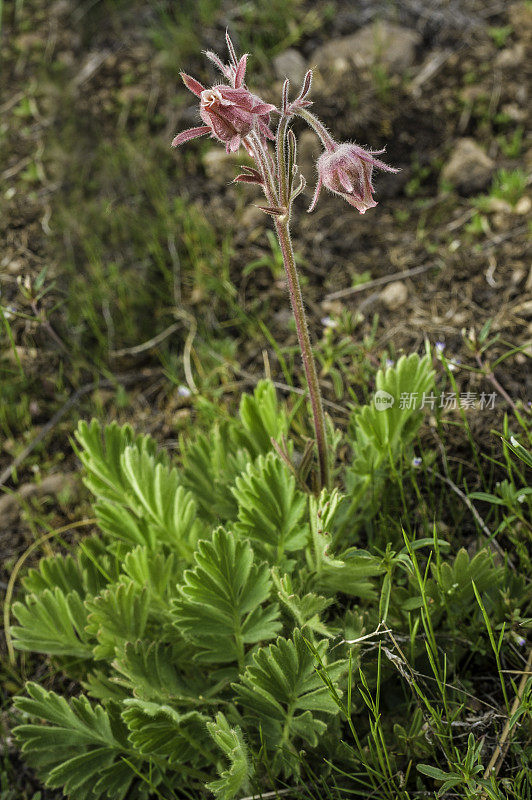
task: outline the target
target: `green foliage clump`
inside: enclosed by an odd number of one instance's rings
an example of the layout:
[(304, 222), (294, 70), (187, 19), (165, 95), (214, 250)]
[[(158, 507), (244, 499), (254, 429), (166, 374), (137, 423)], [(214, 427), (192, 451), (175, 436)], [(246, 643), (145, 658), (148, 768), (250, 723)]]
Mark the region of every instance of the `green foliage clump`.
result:
[[(431, 667), (443, 687), (468, 650), (458, 641), (450, 663), (441, 668), (434, 628), (446, 634), (459, 624), (465, 632), (487, 613), (502, 642), (507, 609), (500, 596), (508, 573), (486, 550), (443, 559), (446, 541), (423, 539), (363, 550), (355, 545), (360, 532), (376, 515), (392, 474), (401, 460), (411, 460), (411, 447), (421, 423), (421, 411), (399, 405), (401, 392), (431, 392), (433, 375), (429, 358), (408, 357), (377, 377), (377, 388), (398, 399), (384, 411), (373, 404), (354, 410), (348, 440), (355, 454), (342, 479), (343, 487), (312, 496), (271, 445), (288, 434), (289, 416), (267, 380), (241, 402), (239, 417), (214, 426), (182, 447), (176, 464), (147, 436), (137, 436), (129, 426), (80, 423), (76, 437), (87, 486), (94, 495), (99, 532), (80, 542), (71, 554), (44, 558), (24, 579), (25, 597), (11, 609), (17, 621), (10, 634), (17, 649), (51, 655), (59, 668), (82, 687), (79, 696), (68, 699), (33, 682), (15, 702), (19, 723), (14, 732), (25, 756), (49, 787), (60, 787), (74, 800), (199, 797), (211, 794), (226, 800), (306, 779), (341, 781), (363, 768), (370, 786), (398, 787), (396, 776), (407, 762), (441, 750), (448, 771), (456, 767), (444, 722), (441, 717), (429, 743), (424, 737), (420, 713), (409, 730), (399, 724), (410, 701), (399, 700), (397, 663), (412, 686), (416, 675), (398, 654), (385, 661), (379, 644), (377, 664), (362, 666), (360, 645), (366, 633), (384, 622), (393, 631), (404, 631), (414, 669)], [(392, 753), (385, 762), (379, 698), (388, 684), (399, 712), (395, 717), (397, 741), (404, 741), (405, 761)], [(450, 725), (461, 714), (462, 698), (446, 697)], [(422, 575), (418, 558), (428, 543), (437, 555)], [(477, 637), (470, 652), (489, 657), (488, 638)], [(345, 743), (346, 725), (353, 732), (355, 745)], [(419, 775), (432, 775), (422, 763)], [(352, 690), (359, 688), (356, 710)]]

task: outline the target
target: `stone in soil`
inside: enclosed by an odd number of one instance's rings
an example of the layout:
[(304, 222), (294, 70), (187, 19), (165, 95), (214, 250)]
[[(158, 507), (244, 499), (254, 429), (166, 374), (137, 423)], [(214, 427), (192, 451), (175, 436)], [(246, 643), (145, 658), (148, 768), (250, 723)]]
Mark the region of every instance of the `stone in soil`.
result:
[(477, 143), (472, 138), (464, 138), (457, 141), (449, 158), (442, 171), (442, 178), (450, 183), (462, 194), (466, 195), (474, 193), (486, 188), (492, 177), (495, 165), (493, 161)]
[(415, 59), (417, 47), (421, 44), (421, 37), (417, 32), (389, 22), (381, 21), (364, 26), (354, 34), (332, 40), (316, 49), (310, 58), (310, 66), (315, 67), (320, 71), (346, 72), (354, 66), (359, 69), (368, 68), (376, 64), (381, 64), (391, 72), (402, 72), (412, 65)]
[(401, 281), (394, 281), (387, 285), (380, 293), (380, 299), (389, 310), (394, 310), (405, 304), (408, 298), (408, 291), (405, 283)]
[(287, 77), (293, 85), (297, 86), (302, 83), (307, 69), (305, 61), (302, 55), (295, 48), (289, 48), (273, 58), (273, 64), (277, 77), (283, 80)]

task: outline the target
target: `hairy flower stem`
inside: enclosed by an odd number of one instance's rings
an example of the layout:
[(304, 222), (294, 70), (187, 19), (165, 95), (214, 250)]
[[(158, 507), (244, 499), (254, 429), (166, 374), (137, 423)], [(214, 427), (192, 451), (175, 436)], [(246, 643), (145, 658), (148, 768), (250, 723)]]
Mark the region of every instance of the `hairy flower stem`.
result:
[(318, 455), (320, 482), (320, 488), (328, 487), (330, 482), (329, 465), (323, 407), (316, 366), (312, 350), (304, 306), (289, 230), (288, 218), (275, 218), (275, 227), (281, 248), (288, 284), (290, 299), (309, 392), (314, 424)]
[(299, 108), (296, 113), (299, 116), (306, 121), (320, 139), (324, 147), (327, 152), (334, 152), (336, 145), (336, 143), (329, 133), (326, 128), (316, 116), (305, 108)]
[(286, 121), (282, 119), (280, 134), (277, 145), (279, 191), (276, 186), (268, 155), (259, 137), (253, 134), (246, 137), (247, 144), (260, 170), (263, 180), (263, 187), (266, 198), (272, 206), (282, 206), (285, 213), (273, 216), (275, 228), (281, 249), (287, 280), (291, 305), (294, 316), (299, 344), (310, 397), (318, 456), (320, 489), (330, 485), (330, 474), (323, 406), (316, 367), (311, 344), (297, 269), (289, 231), (290, 209), (290, 199), (286, 195), (287, 191), (285, 174), (284, 141), (286, 130)]

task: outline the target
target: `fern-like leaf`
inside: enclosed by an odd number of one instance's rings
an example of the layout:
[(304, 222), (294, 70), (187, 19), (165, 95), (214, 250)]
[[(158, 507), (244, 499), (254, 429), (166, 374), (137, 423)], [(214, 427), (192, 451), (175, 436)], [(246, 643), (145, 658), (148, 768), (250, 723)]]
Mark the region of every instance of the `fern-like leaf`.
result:
[(208, 434), (200, 434), (192, 444), (182, 445), (183, 455), (183, 485), (191, 491), (198, 504), (203, 518), (211, 524), (232, 520), (236, 517), (237, 505), (231, 492), (231, 488), (237, 475), (244, 469), (248, 461), (248, 457), (244, 449), (233, 453), (230, 432), (232, 426), (228, 423), (214, 426)]
[(46, 589), (38, 595), (29, 595), (25, 603), (17, 602), (13, 605), (12, 611), (19, 624), (11, 629), (14, 645), (18, 650), (39, 652), (52, 655), (69, 656), (90, 660), (92, 656), (92, 644), (85, 630), (87, 619), (87, 611), (82, 600), (77, 592), (64, 593), (60, 588), (54, 590)]
[(268, 380), (260, 380), (252, 395), (248, 394), (243, 395), (240, 403), (239, 414), (241, 426), (237, 427), (234, 435), (239, 445), (245, 447), (252, 459), (260, 455), (265, 455), (272, 450), (271, 438), (279, 441), (288, 431), (288, 413), (278, 404), (275, 388), (272, 382)]
[(85, 697), (74, 698), (68, 703), (66, 699), (33, 683), (29, 683), (26, 688), (29, 696), (15, 698), (15, 706), (22, 712), (48, 724), (20, 724), (13, 730), (27, 761), (45, 776), (46, 785), (51, 788), (62, 787), (66, 794), (79, 800), (95, 800), (106, 797), (115, 800), (137, 795), (128, 794), (135, 774), (122, 758), (126, 755), (130, 757), (126, 737), (126, 730), (119, 718), (111, 719), (108, 712), (100, 705), (92, 706)]
[(273, 452), (265, 456), (259, 456), (235, 482), (234, 494), (238, 502), (238, 518), (233, 529), (239, 536), (251, 539), (259, 552), (275, 563), (281, 563), (284, 553), (301, 549), (308, 541), (308, 526), (304, 518), (307, 505), (307, 498), (296, 486), (294, 477), (283, 462)]
[(139, 546), (126, 554), (123, 563), (123, 573), (140, 588), (145, 586), (153, 603), (157, 603), (158, 610), (165, 614), (167, 608), (168, 599), (176, 593), (175, 584), (182, 571), (175, 553), (158, 552), (154, 554), (148, 547)]
[(115, 682), (127, 688), (139, 699), (167, 703), (177, 702), (191, 706), (203, 706), (200, 695), (208, 702), (209, 693), (205, 686), (205, 680), (201, 677), (194, 678), (187, 675), (179, 667), (180, 663), (186, 664), (190, 654), (178, 646), (158, 642), (138, 641), (134, 643), (128, 642), (112, 664), (119, 677), (115, 677)]
[[(157, 451), (156, 444), (150, 436), (135, 435), (130, 425), (121, 426), (114, 422), (104, 427), (94, 418), (90, 423), (81, 420), (75, 435), (81, 448), (77, 453), (85, 468), (86, 474), (84, 481), (93, 494), (100, 499), (106, 499), (119, 504), (127, 505), (132, 498), (129, 482), (124, 473), (122, 462), (122, 456), (127, 447), (133, 446), (139, 453), (147, 453), (155, 457)], [(167, 456), (162, 452), (158, 457), (158, 461), (167, 462)]]
[(104, 660), (113, 658), (118, 648), (124, 645), (126, 641), (135, 641), (143, 638), (146, 628), (149, 610), (149, 594), (147, 589), (138, 587), (133, 581), (129, 581), (113, 585), (99, 596), (87, 601), (87, 607), (90, 612), (87, 621), (86, 630), (98, 640), (94, 648), (94, 658)]
[(122, 456), (122, 467), (131, 489), (147, 520), (151, 546), (155, 547), (158, 542), (163, 541), (174, 547), (185, 557), (190, 557), (200, 532), (200, 527), (196, 517), (196, 504), (191, 493), (181, 486), (177, 470), (157, 461), (154, 455), (135, 447), (127, 447)]
[(254, 564), (253, 550), (247, 542), (238, 540), (230, 533), (220, 529), (214, 533), (212, 541), (203, 540), (199, 544), (195, 557), (196, 567), (184, 573), (184, 584), (180, 589), (181, 598), (174, 602), (174, 619), (177, 626), (196, 647), (199, 660), (206, 662), (226, 663), (237, 662), (243, 666), (245, 646), (273, 638), (280, 628), (278, 606), (271, 603), (265, 604), (271, 593), (271, 583), (267, 566)]
[(40, 559), (38, 568), (31, 568), (21, 582), (25, 590), (28, 594), (39, 593), (46, 589), (59, 589), (66, 594), (74, 590), (82, 597), (85, 593), (85, 588), (82, 570), (78, 562), (70, 555), (64, 556), (53, 556)]
[[(393, 402), (387, 408), (379, 408), (373, 403), (355, 409), (350, 420), (349, 435), (353, 447), (354, 461), (346, 476), (347, 489), (351, 499), (351, 511), (359, 510), (377, 499), (383, 488), (390, 458), (395, 461), (403, 450), (412, 442), (418, 431), (422, 418), (421, 404), (424, 393), (428, 395), (434, 386), (434, 373), (429, 355), (420, 358), (416, 353), (407, 357), (401, 356), (396, 365), (383, 370), (379, 370), (376, 377), (376, 392), (383, 392), (392, 398)], [(400, 401), (403, 394), (411, 395), (414, 400), (412, 407)]]
[[(315, 714), (338, 714), (338, 708), (314, 668), (314, 657), (307, 646), (300, 631), (295, 629), (292, 641), (279, 637), (275, 644), (260, 649), (253, 657), (253, 663), (248, 666), (239, 683), (234, 685), (237, 699), (245, 708), (249, 715), (261, 724), (265, 740), (272, 750), (289, 745), (295, 740), (302, 740), (312, 746), (316, 746), (319, 738), (326, 730), (326, 722)], [(334, 681), (345, 668), (344, 664), (333, 664), (328, 667), (329, 676)], [(319, 656), (324, 657), (327, 645), (325, 641), (318, 645)]]
[(214, 721), (207, 723), (209, 732), (216, 743), (230, 762), (229, 768), (220, 770), (220, 778), (207, 784), (206, 788), (210, 789), (215, 795), (218, 800), (232, 800), (239, 793), (248, 793), (252, 766), (240, 726), (231, 727), (223, 714), (219, 711)]
[(212, 754), (206, 747), (205, 726), (209, 718), (196, 711), (180, 713), (170, 706), (137, 699), (125, 700), (122, 717), (129, 730), (129, 740), (135, 751), (147, 758), (162, 758), (168, 761), (169, 765), (184, 764), (196, 764), (203, 760), (212, 761)]

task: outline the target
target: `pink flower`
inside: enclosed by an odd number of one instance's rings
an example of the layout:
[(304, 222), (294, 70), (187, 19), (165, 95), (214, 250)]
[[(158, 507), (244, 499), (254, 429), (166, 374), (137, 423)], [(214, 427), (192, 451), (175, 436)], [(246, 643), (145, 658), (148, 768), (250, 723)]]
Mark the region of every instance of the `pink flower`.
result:
[(373, 167), (390, 172), (399, 172), (373, 156), (383, 153), (385, 150), (373, 151), (364, 149), (357, 145), (345, 142), (335, 145), (333, 150), (325, 151), (317, 160), (318, 181), (309, 212), (315, 208), (321, 190), (322, 184), (331, 191), (341, 196), (362, 214), (368, 209), (378, 205), (371, 194), (374, 190), (371, 181)]
[(254, 130), (263, 138), (275, 139), (268, 126), (270, 114), (276, 107), (264, 102), (245, 87), (244, 80), (247, 59), (246, 55), (229, 67), (224, 66), (217, 57), (209, 53), (209, 58), (214, 61), (232, 85), (218, 84), (206, 89), (197, 81), (184, 73), (180, 73), (184, 83), (200, 100), (200, 115), (204, 125), (199, 127), (188, 129), (177, 135), (172, 142), (172, 146), (177, 146), (191, 139), (208, 134), (225, 144), (227, 152), (233, 152), (239, 149), (242, 139)]

